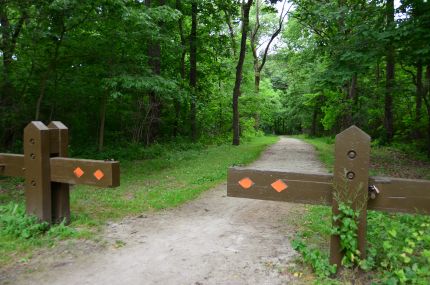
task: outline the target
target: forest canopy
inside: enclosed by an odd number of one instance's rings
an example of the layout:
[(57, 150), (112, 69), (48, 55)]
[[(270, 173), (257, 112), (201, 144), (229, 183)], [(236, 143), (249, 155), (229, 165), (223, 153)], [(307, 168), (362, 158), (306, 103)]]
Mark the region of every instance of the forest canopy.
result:
[(107, 147), (126, 147), (133, 143), (145, 145), (181, 140), (208, 143), (230, 142), (234, 132), (237, 145), (240, 137), (254, 136), (259, 133), (333, 135), (353, 124), (358, 125), (380, 143), (407, 143), (430, 155), (430, 3), (424, 0), (378, 1), (335, 0), (320, 1), (314, 0), (275, 1), (253, 0), (139, 0), (1, 0), (0, 8), (0, 149), (10, 151), (21, 148), (23, 127), (31, 120), (61, 121), (71, 129), (71, 146), (102, 150)]

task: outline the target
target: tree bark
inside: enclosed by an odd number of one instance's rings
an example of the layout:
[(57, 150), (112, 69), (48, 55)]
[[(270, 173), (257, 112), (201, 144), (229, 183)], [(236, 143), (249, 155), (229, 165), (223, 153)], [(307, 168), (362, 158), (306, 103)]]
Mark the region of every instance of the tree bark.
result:
[[(390, 41), (387, 46), (386, 63), (386, 84), (385, 93), (384, 120), (384, 124), (386, 132), (386, 140), (388, 143), (392, 141), (394, 134), (394, 128), (393, 105), (393, 93), (395, 81), (395, 62), (394, 47), (392, 42)], [(387, 0), (386, 5), (386, 9), (387, 29), (394, 29), (394, 0)]]
[(241, 38), (240, 53), (238, 63), (236, 67), (236, 75), (234, 88), (233, 93), (233, 140), (233, 145), (240, 145), (240, 136), (239, 113), (239, 97), (241, 93), (241, 83), (242, 79), (243, 67), (244, 62), (246, 53), (246, 43), (248, 30), (250, 9), (254, 0), (248, 0), (246, 3), (242, 1), (242, 25)]
[(196, 120), (196, 98), (197, 76), (197, 12), (198, 14), (197, 5), (197, 0), (193, 0), (191, 4), (192, 23), (190, 37), (190, 72), (189, 77), (190, 83), (189, 81), (191, 92), (190, 120), (191, 134), (191, 138), (194, 143), (197, 139)]

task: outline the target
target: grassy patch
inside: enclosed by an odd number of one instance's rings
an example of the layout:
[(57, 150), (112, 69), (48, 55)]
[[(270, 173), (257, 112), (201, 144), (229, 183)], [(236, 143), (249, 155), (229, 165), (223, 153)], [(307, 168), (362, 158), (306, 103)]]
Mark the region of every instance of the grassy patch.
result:
[[(374, 211), (368, 211), (368, 257), (366, 264), (369, 270), (368, 274), (361, 277), (357, 284), (430, 284), (430, 217), (418, 215), (400, 214), (391, 214)], [(317, 284), (333, 284), (337, 282), (341, 284), (351, 279), (355, 272), (346, 271), (336, 280), (330, 280), (326, 279), (331, 225), (331, 208), (321, 206), (308, 206), (308, 213), (296, 221), (299, 231), (299, 237), (295, 243), (296, 248), (302, 253), (305, 263), (310, 264), (318, 275)], [(430, 164), (427, 160), (416, 155), (407, 154), (397, 148), (372, 146), (370, 171), (372, 175), (384, 175), (396, 177), (430, 179)], [(300, 136), (304, 140), (314, 145), (321, 159), (326, 165), (328, 169), (333, 169), (334, 157), (334, 141), (330, 138), (322, 138), (312, 139)]]
[[(144, 211), (152, 211), (176, 206), (184, 202), (197, 197), (200, 193), (213, 187), (226, 179), (227, 167), (235, 165), (245, 165), (255, 160), (267, 146), (276, 142), (278, 137), (256, 137), (238, 147), (227, 145), (211, 146), (207, 147), (190, 145), (188, 150), (184, 144), (179, 149), (167, 146), (164, 151), (161, 145), (154, 146), (154, 149), (141, 149), (135, 156), (138, 160), (121, 160), (121, 186), (114, 189), (101, 189), (92, 187), (80, 186), (73, 187), (71, 193), (71, 202), (72, 222), (69, 227), (57, 226), (50, 229), (45, 225), (37, 224), (34, 219), (28, 217), (23, 213), (24, 203), (22, 180), (16, 179), (0, 180), (0, 209), (2, 216), (0, 223), (0, 267), (12, 261), (17, 261), (25, 255), (29, 255), (37, 247), (51, 245), (58, 239), (69, 238), (88, 238), (96, 233), (99, 228), (109, 220), (119, 219), (131, 215), (135, 215)], [(130, 151), (122, 151), (121, 157), (131, 157)], [(27, 229), (33, 227), (37, 229), (27, 234), (23, 234)], [(154, 157), (149, 159), (141, 159), (146, 157)], [(70, 228), (70, 232), (63, 230)]]

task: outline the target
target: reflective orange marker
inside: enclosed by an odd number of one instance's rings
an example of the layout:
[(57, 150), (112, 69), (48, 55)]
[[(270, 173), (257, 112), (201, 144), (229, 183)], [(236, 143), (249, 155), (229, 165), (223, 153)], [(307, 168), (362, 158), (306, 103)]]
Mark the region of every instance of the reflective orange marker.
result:
[(254, 184), (254, 182), (249, 178), (247, 177), (242, 179), (238, 182), (239, 184), (242, 188), (247, 189), (251, 188)]
[(84, 171), (79, 167), (78, 167), (73, 171), (76, 177), (79, 178), (84, 174)]
[(100, 170), (96, 170), (98, 171), (94, 172), (93, 176), (94, 174), (94, 176), (97, 180), (101, 180), (104, 176), (104, 173)]
[(288, 185), (281, 180), (280, 178), (279, 180), (278, 180), (271, 184), (271, 187), (278, 192), (282, 192), (284, 190), (288, 188)]

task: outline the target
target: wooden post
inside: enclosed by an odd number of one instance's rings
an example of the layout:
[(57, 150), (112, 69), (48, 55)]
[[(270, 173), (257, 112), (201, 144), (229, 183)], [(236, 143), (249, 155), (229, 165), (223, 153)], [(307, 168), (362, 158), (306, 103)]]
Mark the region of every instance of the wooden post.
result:
[(38, 217), (43, 221), (51, 223), (52, 219), (51, 200), (50, 169), (50, 159), (49, 150), (50, 142), (49, 129), (41, 122), (35, 121), (28, 124), (24, 131), (24, 152), (25, 184), (26, 209), (27, 213)]
[[(335, 155), (334, 178), (333, 183), (334, 187), (332, 212), (334, 216), (339, 214), (338, 206), (338, 202), (352, 203), (353, 208), (360, 211), (358, 230), (358, 249), (362, 259), (366, 257), (366, 229), (368, 189), (370, 157), (370, 136), (354, 125), (336, 136), (335, 149)], [(332, 235), (330, 247), (330, 264), (336, 264), (340, 268), (343, 255), (341, 251), (340, 238), (336, 235)]]
[[(70, 223), (70, 207), (69, 188), (69, 184), (55, 182), (51, 182), (52, 200), (52, 221), (55, 223), (60, 223), (64, 221), (66, 224)], [(50, 157), (68, 157), (68, 128), (62, 123), (58, 121), (53, 121), (47, 126), (50, 130)]]

